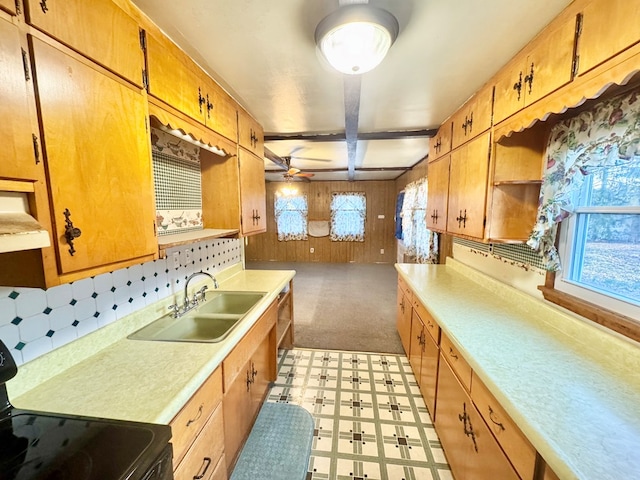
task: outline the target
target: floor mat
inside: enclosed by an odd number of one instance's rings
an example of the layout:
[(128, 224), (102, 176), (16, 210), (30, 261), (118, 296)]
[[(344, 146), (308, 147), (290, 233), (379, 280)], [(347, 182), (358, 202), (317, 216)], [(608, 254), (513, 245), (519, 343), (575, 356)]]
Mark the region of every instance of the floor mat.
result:
[(312, 417), (306, 410), (296, 405), (272, 403), (264, 403), (232, 473), (231, 480), (302, 480), (306, 477), (313, 436), (314, 424)]

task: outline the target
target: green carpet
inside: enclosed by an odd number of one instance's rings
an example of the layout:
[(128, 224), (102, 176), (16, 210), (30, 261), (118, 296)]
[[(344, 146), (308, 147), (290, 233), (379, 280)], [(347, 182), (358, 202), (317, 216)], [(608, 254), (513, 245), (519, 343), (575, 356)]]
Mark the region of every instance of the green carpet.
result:
[(305, 480), (310, 455), (313, 436), (314, 424), (311, 414), (301, 407), (295, 405), (275, 403), (264, 403), (248, 438), (241, 452), (240, 456), (231, 476), (231, 480)]

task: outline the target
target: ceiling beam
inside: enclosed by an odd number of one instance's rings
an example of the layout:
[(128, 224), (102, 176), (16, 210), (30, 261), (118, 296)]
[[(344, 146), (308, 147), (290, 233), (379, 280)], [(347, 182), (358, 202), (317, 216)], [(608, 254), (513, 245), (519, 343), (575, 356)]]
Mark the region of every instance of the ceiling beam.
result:
[(345, 137), (347, 145), (347, 156), (348, 180), (351, 181), (355, 180), (355, 166), (357, 153), (358, 135), (358, 129), (360, 105), (361, 87), (361, 75), (344, 75), (344, 95), (345, 117)]
[[(389, 140), (407, 138), (433, 137), (437, 133), (437, 129), (418, 129), (416, 130), (393, 131), (371, 132), (362, 132), (357, 135), (358, 140)], [(345, 133), (338, 133), (316, 134), (306, 133), (280, 134), (264, 135), (264, 142), (300, 140), (314, 142), (328, 142), (343, 141), (347, 139)]]

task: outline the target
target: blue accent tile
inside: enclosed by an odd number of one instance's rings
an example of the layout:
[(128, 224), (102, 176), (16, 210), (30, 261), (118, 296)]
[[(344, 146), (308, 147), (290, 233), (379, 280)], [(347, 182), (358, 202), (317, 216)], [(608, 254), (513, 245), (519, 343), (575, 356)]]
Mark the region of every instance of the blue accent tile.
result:
[(147, 293), (145, 292), (142, 294), (143, 298), (147, 296)]
[(96, 318), (97, 318), (101, 315), (100, 314), (99, 312), (95, 312), (93, 316)]
[(13, 324), (17, 326), (18, 325), (22, 322), (23, 319), (22, 318), (17, 316), (10, 322)]
[(141, 278), (141, 281), (145, 281), (146, 279), (145, 275), (144, 277), (143, 275)]
[(157, 277), (158, 275), (158, 274), (156, 271), (153, 275), (155, 276), (153, 277)]
[(116, 287), (115, 286), (110, 289), (112, 293), (116, 291)]
[(75, 306), (75, 305), (77, 302), (77, 300), (73, 299), (69, 302), (70, 305)]
[(12, 291), (9, 295), (9, 299), (10, 298), (14, 300), (20, 295), (20, 293), (16, 291)]
[(153, 290), (156, 292), (160, 291), (159, 290), (159, 288), (157, 287)]
[(115, 303), (112, 307), (112, 310), (115, 310), (113, 311), (117, 310), (118, 307)]
[(18, 342), (15, 347), (15, 349), (21, 351), (26, 345), (26, 344), (22, 342)]
[(95, 299), (98, 295), (98, 293), (96, 292), (92, 292), (94, 293), (90, 296)]
[(130, 281), (127, 281), (126, 285), (129, 286), (133, 283), (129, 280)]
[(72, 326), (76, 327), (78, 326), (80, 322), (78, 320), (74, 320), (74, 323), (73, 321)]
[(49, 330), (46, 334), (47, 337), (52, 337), (54, 335), (55, 331), (51, 330)]
[(43, 310), (43, 312), (44, 314), (49, 315), (51, 313), (52, 309), (49, 307), (48, 307)]
[(128, 300), (129, 303), (132, 303), (133, 302), (133, 298), (130, 297)]

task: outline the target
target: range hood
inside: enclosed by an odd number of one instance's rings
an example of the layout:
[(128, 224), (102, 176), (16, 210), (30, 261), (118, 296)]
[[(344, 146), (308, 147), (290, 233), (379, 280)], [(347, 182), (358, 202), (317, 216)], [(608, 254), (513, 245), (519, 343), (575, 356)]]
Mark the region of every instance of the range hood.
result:
[(30, 215), (27, 194), (22, 192), (0, 191), (0, 253), (3, 253), (42, 248), (47, 247), (51, 245), (49, 234), (38, 222), (34, 217)]

